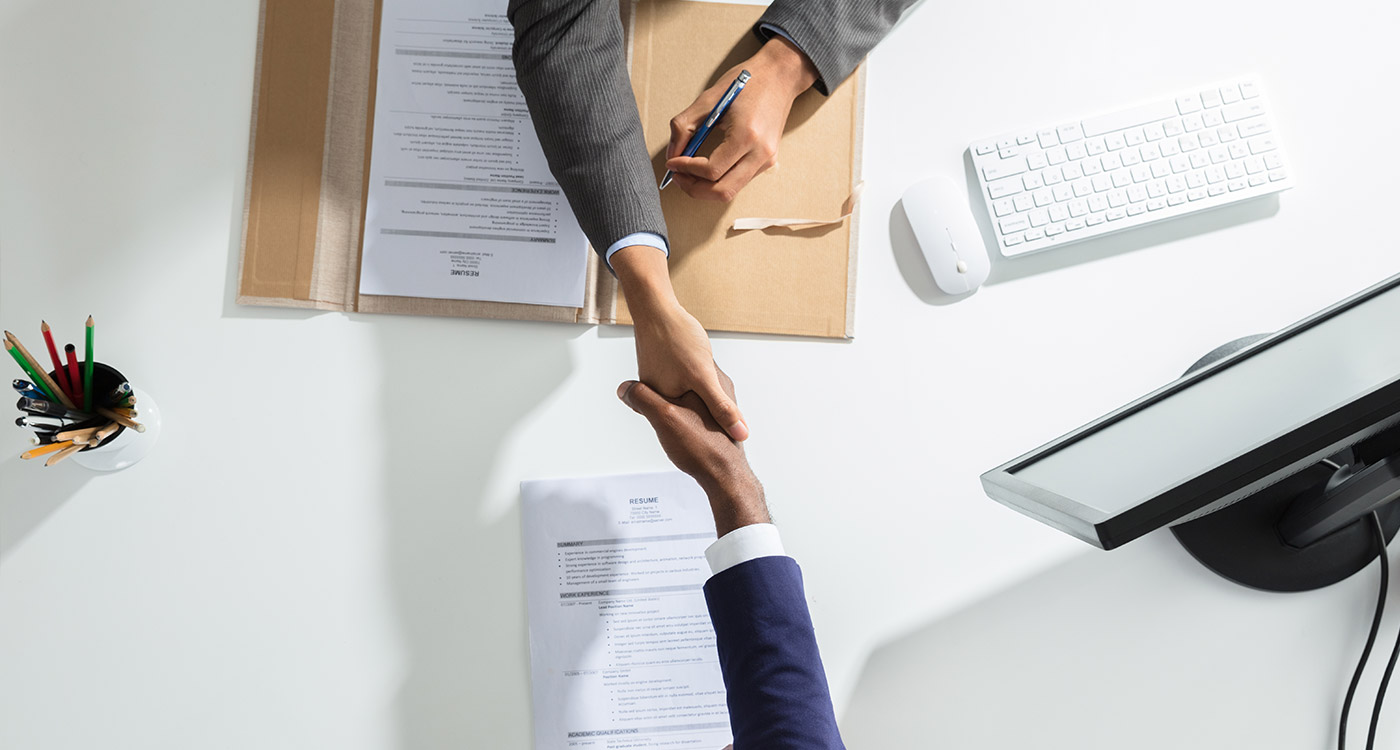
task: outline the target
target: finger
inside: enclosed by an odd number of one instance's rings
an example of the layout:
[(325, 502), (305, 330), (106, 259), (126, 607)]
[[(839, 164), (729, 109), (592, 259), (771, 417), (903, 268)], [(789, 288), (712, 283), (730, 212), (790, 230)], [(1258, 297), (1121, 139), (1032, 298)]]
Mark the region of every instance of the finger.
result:
[(749, 436), (749, 430), (736, 403), (724, 390), (717, 378), (699, 389), (698, 394), (705, 403), (714, 420), (736, 441), (745, 441)]
[(668, 159), (665, 167), (674, 172), (688, 174), (712, 182), (719, 180), (736, 164), (750, 152), (752, 144), (747, 141), (732, 137), (732, 131), (708, 157), (692, 157), (678, 156)]
[(671, 120), (671, 139), (668, 145), (667, 154), (668, 159), (682, 154), (689, 141), (714, 104), (710, 92), (706, 92), (689, 107)]
[(737, 402), (737, 398), (732, 379), (716, 363), (715, 368), (719, 378), (722, 388), (729, 397)]
[(665, 398), (645, 384), (637, 381), (625, 381), (619, 387), (617, 393), (618, 397), (635, 412), (647, 418), (649, 422), (653, 422), (660, 417), (663, 411), (669, 404)]
[(732, 201), (745, 186), (761, 171), (765, 160), (755, 153), (751, 153), (725, 175), (717, 182), (698, 181), (687, 189), (683, 188), (690, 197), (702, 200)]

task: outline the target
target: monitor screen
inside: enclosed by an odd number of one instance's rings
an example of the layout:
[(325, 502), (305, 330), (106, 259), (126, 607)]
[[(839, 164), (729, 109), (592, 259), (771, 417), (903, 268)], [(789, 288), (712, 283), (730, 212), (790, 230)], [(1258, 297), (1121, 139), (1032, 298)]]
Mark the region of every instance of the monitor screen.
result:
[(1012, 472), (1017, 478), (1111, 515), (1130, 509), (1170, 488), (1256, 448), (1386, 384), (1400, 379), (1400, 288), (1394, 288), (1339, 315), (1266, 348), (1124, 418)]

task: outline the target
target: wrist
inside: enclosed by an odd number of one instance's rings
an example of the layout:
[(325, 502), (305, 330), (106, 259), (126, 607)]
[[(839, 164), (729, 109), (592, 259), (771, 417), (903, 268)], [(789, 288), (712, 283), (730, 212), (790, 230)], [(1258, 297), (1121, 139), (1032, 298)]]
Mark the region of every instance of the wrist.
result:
[(756, 61), (755, 65), (766, 76), (772, 77), (778, 85), (786, 87), (794, 98), (813, 86), (818, 78), (818, 73), (813, 63), (794, 43), (779, 35), (775, 35), (768, 40), (755, 57)]
[(771, 523), (762, 485), (751, 472), (747, 471), (723, 478), (717, 478), (705, 483), (703, 487), (709, 499), (716, 526), (717, 535), (721, 537), (738, 528), (754, 524)]
[(651, 246), (637, 245), (622, 248), (613, 253), (610, 262), (630, 309), (647, 313), (658, 313), (679, 305), (670, 281), (666, 255), (660, 250)]

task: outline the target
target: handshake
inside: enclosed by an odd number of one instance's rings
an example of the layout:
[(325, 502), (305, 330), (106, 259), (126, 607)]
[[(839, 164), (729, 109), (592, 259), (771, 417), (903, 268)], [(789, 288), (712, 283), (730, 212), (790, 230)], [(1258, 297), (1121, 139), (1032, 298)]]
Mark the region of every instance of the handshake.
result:
[[(676, 467), (696, 480), (709, 498), (716, 525), (717, 536), (722, 538), (731, 531), (751, 524), (770, 523), (762, 486), (749, 465), (742, 446), (731, 438), (712, 415), (705, 402), (692, 390), (677, 398), (666, 398), (641, 381), (626, 381), (619, 386), (617, 396), (630, 408), (647, 419), (655, 431), (665, 453)], [(719, 382), (731, 404), (736, 400), (733, 384), (728, 376), (716, 367)]]

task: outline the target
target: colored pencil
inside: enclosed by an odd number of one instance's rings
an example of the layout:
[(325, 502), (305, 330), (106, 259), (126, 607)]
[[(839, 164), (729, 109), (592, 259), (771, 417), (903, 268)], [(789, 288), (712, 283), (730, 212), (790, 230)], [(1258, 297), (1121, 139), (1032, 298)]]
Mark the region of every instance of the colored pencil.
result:
[(45, 342), (52, 361), (58, 387), (71, 397), (73, 391), (64, 371), (62, 362), (57, 351), (50, 328), (46, 321), (41, 321), (41, 332)]
[(86, 356), (84, 374), (83, 407), (85, 411), (90, 411), (93, 406), (93, 381), (94, 359), (94, 318), (90, 315), (86, 322)]
[(20, 455), (21, 459), (27, 460), (70, 447), (73, 443), (65, 441), (52, 443), (35, 448), (25, 452)]
[(74, 404), (59, 390), (57, 386), (14, 334), (4, 331), (7, 341), (19, 354), (17, 360), (21, 361), (22, 366), (27, 364), (26, 370), (32, 375), (35, 385), (48, 394), (51, 400), (58, 400), (69, 408), (74, 408)]
[(97, 445), (114, 433), (122, 426), (116, 422), (111, 422), (106, 426), (99, 430), (94, 434), (92, 444)]
[(80, 451), (87, 446), (76, 444), (72, 444), (56, 453), (45, 462), (46, 467), (52, 466), (64, 460), (74, 454)]
[(76, 356), (76, 347), (72, 344), (68, 344), (64, 347), (67, 360), (69, 379), (75, 396), (79, 396), (83, 391), (83, 386)]
[(131, 419), (105, 407), (98, 407), (95, 411), (99, 414), (120, 423), (124, 426), (134, 429), (138, 432), (145, 432), (145, 427)]
[(76, 443), (82, 443), (86, 444), (89, 440), (99, 429), (98, 427), (91, 427), (89, 428), (68, 430), (60, 432), (55, 436), (59, 441), (70, 440)]

